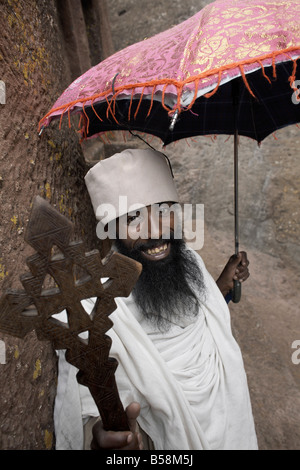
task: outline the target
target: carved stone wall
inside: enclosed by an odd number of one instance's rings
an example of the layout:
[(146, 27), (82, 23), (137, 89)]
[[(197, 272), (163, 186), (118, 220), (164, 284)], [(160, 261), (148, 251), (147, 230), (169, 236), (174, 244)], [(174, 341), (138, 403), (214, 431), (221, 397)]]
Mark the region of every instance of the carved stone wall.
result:
[[(39, 119), (47, 112), (64, 89), (91, 64), (96, 56), (101, 59), (103, 52), (99, 44), (94, 43), (91, 54), (88, 37), (96, 34), (99, 23), (93, 22), (91, 13), (99, 15), (98, 2), (77, 1), (76, 9), (70, 9), (76, 1), (34, 0), (9, 0), (0, 3), (0, 80), (5, 83), (6, 96), (0, 105), (0, 294), (8, 288), (20, 288), (19, 274), (26, 272), (25, 260), (31, 253), (31, 249), (23, 242), (33, 197), (39, 195), (43, 197), (74, 222), (76, 229), (76, 238), (84, 239), (88, 246), (97, 248), (92, 208), (84, 186), (83, 178), (87, 168), (75, 126), (70, 129), (64, 124), (60, 132), (56, 123), (39, 137), (37, 131)], [(53, 449), (55, 438), (53, 431), (53, 405), (56, 389), (56, 356), (50, 344), (38, 342), (33, 332), (22, 341), (0, 334), (0, 449)], [(74, 55), (70, 55), (71, 43)]]

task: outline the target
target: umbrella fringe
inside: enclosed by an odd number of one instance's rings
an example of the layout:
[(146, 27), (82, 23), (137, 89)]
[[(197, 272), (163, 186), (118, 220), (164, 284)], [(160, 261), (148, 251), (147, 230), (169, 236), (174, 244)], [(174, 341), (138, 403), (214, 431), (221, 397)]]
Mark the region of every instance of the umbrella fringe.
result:
[(250, 94), (255, 98), (256, 98), (253, 92), (250, 87), (249, 83), (248, 82), (245, 74), (243, 65), (240, 65), (239, 68), (241, 72), (241, 75), (243, 79), (245, 85)]
[(219, 71), (218, 80), (218, 82), (216, 86), (213, 91), (205, 94), (204, 96), (205, 98), (209, 98), (214, 95), (217, 91), (219, 87), (221, 81), (222, 73), (223, 72)]
[(144, 93), (145, 87), (143, 87), (143, 90), (142, 90), (138, 105), (134, 115), (134, 119), (136, 119), (138, 113), (142, 100)]
[[(108, 108), (107, 106), (106, 116), (108, 120), (109, 119), (109, 115), (110, 113), (117, 125), (119, 125), (120, 124), (115, 115), (115, 103), (117, 95), (122, 91), (118, 91), (112, 98), (109, 102), (107, 95), (105, 97), (107, 104)], [(112, 104), (113, 106), (113, 111), (112, 108)]]
[(274, 80), (277, 77), (276, 68), (275, 54), (274, 56), (273, 54), (272, 60), (273, 76)]
[(62, 122), (63, 117), (65, 112), (70, 108), (66, 107), (63, 111), (60, 118), (59, 125), (59, 130), (61, 130)]
[(130, 103), (128, 111), (128, 122), (130, 122), (131, 116), (131, 111), (133, 99), (134, 94), (134, 90), (132, 90), (131, 96)]
[(262, 62), (263, 61), (258, 60), (260, 61), (258, 61), (261, 67), (264, 78), (271, 84), (271, 82), (270, 78), (266, 75), (265, 70), (265, 68)]
[(165, 95), (166, 89), (169, 84), (170, 83), (166, 83), (163, 89), (162, 94), (162, 106), (169, 114), (170, 108), (168, 108), (165, 104)]
[[(260, 65), (264, 78), (271, 84), (270, 78), (266, 75), (264, 61), (270, 59), (273, 73), (273, 78), (276, 79), (276, 57), (286, 55), (287, 59), (293, 61), (293, 70), (289, 80), (291, 88), (294, 92), (299, 92), (294, 83), (296, 76), (297, 62), (300, 57), (292, 58), (290, 53), (300, 50), (300, 46), (292, 46), (292, 47), (277, 51), (258, 57), (251, 59), (246, 59), (237, 63), (228, 64), (216, 69), (204, 72), (198, 75), (192, 76), (185, 80), (181, 81), (170, 79), (152, 80), (147, 82), (132, 84), (121, 86), (115, 90), (111, 88), (105, 91), (86, 98), (79, 98), (62, 106), (51, 109), (39, 122), (38, 130), (48, 125), (46, 121), (50, 119), (52, 114), (56, 112), (60, 112), (60, 127), (64, 114), (68, 112), (69, 127), (71, 127), (70, 122), (70, 114), (74, 106), (79, 102), (82, 106), (82, 112), (86, 115), (85, 130), (85, 134), (88, 136), (89, 120), (84, 107), (89, 101), (96, 116), (103, 122), (93, 106), (96, 99), (102, 98), (107, 101), (106, 119), (111, 115), (117, 124), (119, 123), (116, 117), (116, 100), (118, 95), (127, 90), (131, 90), (131, 94), (128, 115), (128, 121), (130, 123), (132, 104), (136, 88), (142, 88), (142, 90), (137, 108), (134, 114), (134, 119), (136, 119), (146, 88), (152, 88), (149, 110), (146, 117), (149, 117), (153, 106), (154, 96), (158, 86), (163, 85), (162, 94), (161, 105), (169, 114), (173, 114), (176, 110), (180, 113), (191, 109), (197, 98), (198, 91), (200, 80), (218, 74), (218, 80), (214, 89), (204, 95), (207, 98), (213, 96), (217, 91), (221, 83), (223, 73), (238, 67), (247, 90), (254, 98), (255, 96), (247, 80), (244, 67), (248, 65), (252, 65), (256, 63)], [(190, 83), (194, 83), (194, 95), (192, 100), (187, 107), (182, 106), (181, 101), (182, 94), (184, 87)], [(166, 96), (167, 88), (171, 85), (175, 86), (177, 91), (177, 103), (171, 110), (166, 103)], [(113, 93), (114, 94), (110, 101), (108, 97)]]
[(293, 59), (293, 67), (292, 74), (289, 78), (290, 85), (293, 91), (295, 92), (296, 100), (299, 101), (299, 97), (298, 93), (299, 91), (297, 87), (295, 85), (296, 76), (297, 64), (297, 60), (300, 58), (298, 57), (297, 59)]
[(198, 79), (199, 80), (195, 80), (195, 87), (194, 96), (191, 102), (187, 108), (186, 110), (190, 110), (195, 102), (197, 98), (199, 83), (200, 80)]
[(88, 115), (86, 113), (85, 108), (83, 103), (82, 110), (85, 116), (86, 120), (84, 121), (85, 123), (85, 134), (88, 135), (89, 131), (89, 123), (90, 121)]
[(97, 113), (95, 109), (93, 103), (94, 103), (94, 99), (91, 104), (91, 106), (93, 110), (93, 111), (97, 117), (102, 123), (103, 121), (103, 120)]
[(154, 98), (154, 94), (156, 89), (156, 86), (153, 86), (151, 97), (151, 99), (150, 106), (146, 117), (147, 119), (150, 115), (153, 105)]

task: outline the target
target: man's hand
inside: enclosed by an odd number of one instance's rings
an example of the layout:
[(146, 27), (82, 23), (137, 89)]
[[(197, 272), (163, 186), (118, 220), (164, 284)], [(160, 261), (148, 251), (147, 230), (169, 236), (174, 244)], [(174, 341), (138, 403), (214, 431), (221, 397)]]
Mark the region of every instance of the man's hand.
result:
[(239, 282), (243, 282), (248, 278), (250, 274), (248, 269), (249, 263), (246, 252), (239, 252), (238, 255), (231, 256), (224, 269), (219, 277), (216, 282), (218, 286), (224, 297), (228, 294), (229, 291), (233, 289), (234, 284), (234, 280), (238, 280)]
[(133, 401), (126, 409), (127, 418), (130, 430), (122, 432), (108, 431), (103, 430), (102, 421), (98, 421), (93, 428), (93, 439), (91, 445), (91, 450), (101, 450), (105, 449), (116, 450), (142, 450), (143, 446), (141, 434), (136, 431), (137, 424), (136, 420), (140, 412), (140, 405)]

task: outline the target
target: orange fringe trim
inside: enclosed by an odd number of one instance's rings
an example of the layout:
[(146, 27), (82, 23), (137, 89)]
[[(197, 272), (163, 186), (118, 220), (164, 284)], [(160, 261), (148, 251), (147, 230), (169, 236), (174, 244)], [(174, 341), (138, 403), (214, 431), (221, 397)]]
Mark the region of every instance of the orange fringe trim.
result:
[(289, 78), (290, 86), (293, 90), (295, 93), (295, 94), (297, 101), (300, 101), (299, 92), (298, 88), (296, 87), (294, 83), (295, 83), (296, 75), (297, 63), (297, 59), (294, 59), (293, 62), (293, 69), (292, 74)]
[[(152, 109), (155, 91), (158, 85), (164, 85), (162, 93), (162, 107), (170, 114), (174, 114), (175, 111), (182, 112), (191, 109), (196, 99), (200, 80), (216, 74), (218, 74), (218, 82), (214, 90), (204, 95), (207, 99), (216, 93), (220, 85), (222, 73), (231, 69), (238, 67), (246, 87), (251, 95), (255, 97), (248, 83), (244, 70), (244, 66), (258, 63), (261, 67), (263, 75), (269, 82), (271, 82), (268, 76), (266, 75), (262, 61), (268, 59), (272, 59), (273, 78), (276, 78), (276, 63), (275, 59), (279, 55), (285, 54), (289, 60), (292, 60), (294, 64), (292, 74), (289, 79), (290, 85), (293, 91), (298, 91), (294, 86), (297, 62), (300, 56), (295, 59), (291, 59), (288, 53), (300, 49), (300, 45), (274, 52), (255, 58), (246, 60), (231, 64), (226, 65), (217, 69), (213, 69), (181, 81), (170, 79), (153, 80), (148, 82), (138, 83), (125, 85), (118, 87), (114, 90), (111, 88), (105, 91), (86, 98), (81, 98), (50, 110), (40, 121), (38, 129), (40, 131), (43, 126), (43, 121), (57, 111), (62, 111), (59, 128), (61, 128), (62, 119), (64, 114), (68, 112), (69, 127), (71, 127), (70, 118), (70, 109), (79, 102), (83, 103), (82, 108), (82, 112), (85, 118), (85, 122), (82, 130), (87, 136), (89, 127), (89, 120), (84, 107), (87, 102), (91, 102), (91, 107), (100, 121), (103, 121), (94, 108), (94, 100), (104, 97), (107, 102), (107, 106), (106, 117), (112, 116), (116, 123), (119, 124), (115, 116), (115, 109), (117, 96), (124, 90), (132, 90), (128, 114), (128, 123), (131, 118), (131, 111), (135, 88), (142, 88), (142, 90), (137, 108), (134, 115), (134, 119), (136, 119), (146, 87), (152, 87), (152, 93), (147, 118), (150, 114)], [(181, 96), (184, 86), (193, 82), (195, 83), (195, 88), (193, 100), (187, 107), (183, 108), (180, 103)], [(165, 96), (166, 90), (169, 85), (175, 86), (177, 90), (177, 105), (171, 110), (165, 103)], [(109, 102), (108, 97), (112, 92), (114, 94)]]

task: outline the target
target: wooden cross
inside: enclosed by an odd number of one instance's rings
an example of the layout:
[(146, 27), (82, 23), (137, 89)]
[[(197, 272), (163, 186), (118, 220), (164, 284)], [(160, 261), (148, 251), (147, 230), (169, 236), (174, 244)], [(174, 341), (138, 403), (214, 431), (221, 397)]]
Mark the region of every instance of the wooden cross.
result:
[[(109, 357), (111, 339), (105, 333), (114, 325), (108, 316), (116, 309), (115, 297), (128, 297), (142, 271), (140, 264), (122, 255), (115, 253), (102, 261), (98, 249), (85, 253), (84, 243), (71, 241), (74, 225), (42, 198), (37, 196), (34, 201), (24, 240), (37, 252), (25, 260), (30, 272), (19, 277), (25, 290), (8, 290), (0, 299), (0, 331), (23, 339), (30, 331), (35, 330), (39, 340), (51, 340), (55, 349), (66, 349), (66, 361), (79, 369), (77, 379), (79, 383), (88, 387), (99, 411), (105, 429), (116, 430), (127, 430), (128, 426), (125, 412), (119, 397), (114, 374), (118, 364), (114, 358)], [(97, 298), (90, 316), (83, 307), (81, 301), (92, 297)], [(56, 286), (48, 289), (43, 286), (45, 278), (50, 275), (54, 280)], [(55, 315), (65, 310), (69, 321), (66, 324), (57, 319)], [(88, 338), (84, 339), (80, 336), (84, 331)], [(109, 278), (103, 284), (100, 280), (105, 278)]]

